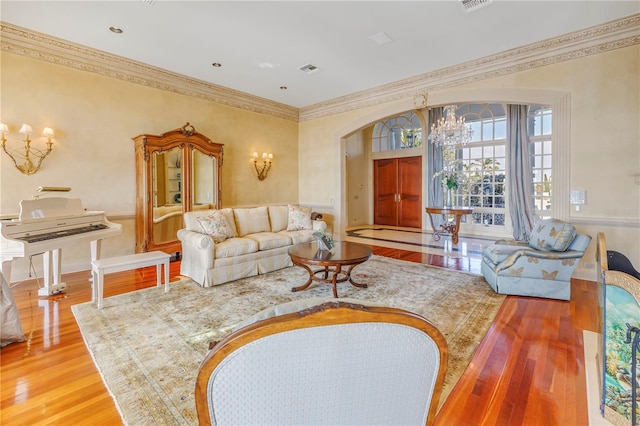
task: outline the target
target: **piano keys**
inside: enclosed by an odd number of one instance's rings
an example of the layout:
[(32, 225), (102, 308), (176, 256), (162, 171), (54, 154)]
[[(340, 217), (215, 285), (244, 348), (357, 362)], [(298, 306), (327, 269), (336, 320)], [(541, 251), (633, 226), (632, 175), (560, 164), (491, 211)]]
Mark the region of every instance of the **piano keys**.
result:
[(61, 281), (62, 249), (71, 245), (89, 242), (92, 261), (100, 258), (101, 241), (106, 238), (122, 234), (122, 225), (109, 222), (103, 211), (85, 211), (80, 200), (58, 197), (47, 198), (21, 201), (19, 218), (0, 221), (0, 269), (6, 280), (11, 283), (11, 266), (14, 259), (43, 254), (43, 278), (44, 286), (38, 290), (38, 296), (49, 296), (64, 291), (66, 284)]

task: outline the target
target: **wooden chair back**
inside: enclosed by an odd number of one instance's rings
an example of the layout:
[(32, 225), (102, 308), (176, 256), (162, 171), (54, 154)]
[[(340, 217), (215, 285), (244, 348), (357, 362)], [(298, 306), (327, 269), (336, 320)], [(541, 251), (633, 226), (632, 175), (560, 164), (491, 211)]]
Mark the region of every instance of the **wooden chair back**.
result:
[(446, 341), (434, 325), (420, 315), (399, 309), (335, 301), (323, 303), (301, 311), (261, 320), (234, 332), (214, 346), (201, 364), (195, 391), (197, 412), (201, 425), (220, 424), (433, 424), (446, 372), (448, 353)]

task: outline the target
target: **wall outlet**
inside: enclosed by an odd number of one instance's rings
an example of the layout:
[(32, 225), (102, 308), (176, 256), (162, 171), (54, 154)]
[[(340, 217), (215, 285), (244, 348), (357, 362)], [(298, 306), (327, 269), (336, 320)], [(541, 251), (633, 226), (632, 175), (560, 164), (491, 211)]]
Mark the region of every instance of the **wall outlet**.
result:
[(591, 269), (595, 268), (595, 264), (593, 263), (584, 263), (583, 265), (585, 269)]

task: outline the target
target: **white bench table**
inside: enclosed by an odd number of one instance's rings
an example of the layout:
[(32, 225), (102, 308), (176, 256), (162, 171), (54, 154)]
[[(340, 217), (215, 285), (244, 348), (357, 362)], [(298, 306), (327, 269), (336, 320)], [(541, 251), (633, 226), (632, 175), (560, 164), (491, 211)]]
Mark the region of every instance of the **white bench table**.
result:
[(91, 262), (92, 266), (93, 285), (92, 302), (97, 304), (97, 308), (101, 310), (104, 290), (104, 275), (107, 274), (151, 266), (156, 266), (157, 286), (161, 287), (161, 267), (164, 266), (164, 274), (165, 292), (169, 292), (169, 269), (170, 255), (160, 251), (147, 252), (95, 260)]

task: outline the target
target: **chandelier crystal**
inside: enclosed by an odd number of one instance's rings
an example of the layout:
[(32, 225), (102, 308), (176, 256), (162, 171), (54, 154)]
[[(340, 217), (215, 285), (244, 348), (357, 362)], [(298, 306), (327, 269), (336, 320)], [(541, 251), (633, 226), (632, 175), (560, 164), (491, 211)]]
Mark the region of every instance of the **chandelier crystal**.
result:
[(439, 120), (437, 124), (433, 123), (429, 136), (429, 140), (436, 145), (447, 146), (453, 147), (459, 145), (464, 145), (470, 142), (473, 132), (470, 126), (466, 125), (464, 117), (456, 118), (457, 105), (444, 106), (444, 117)]

